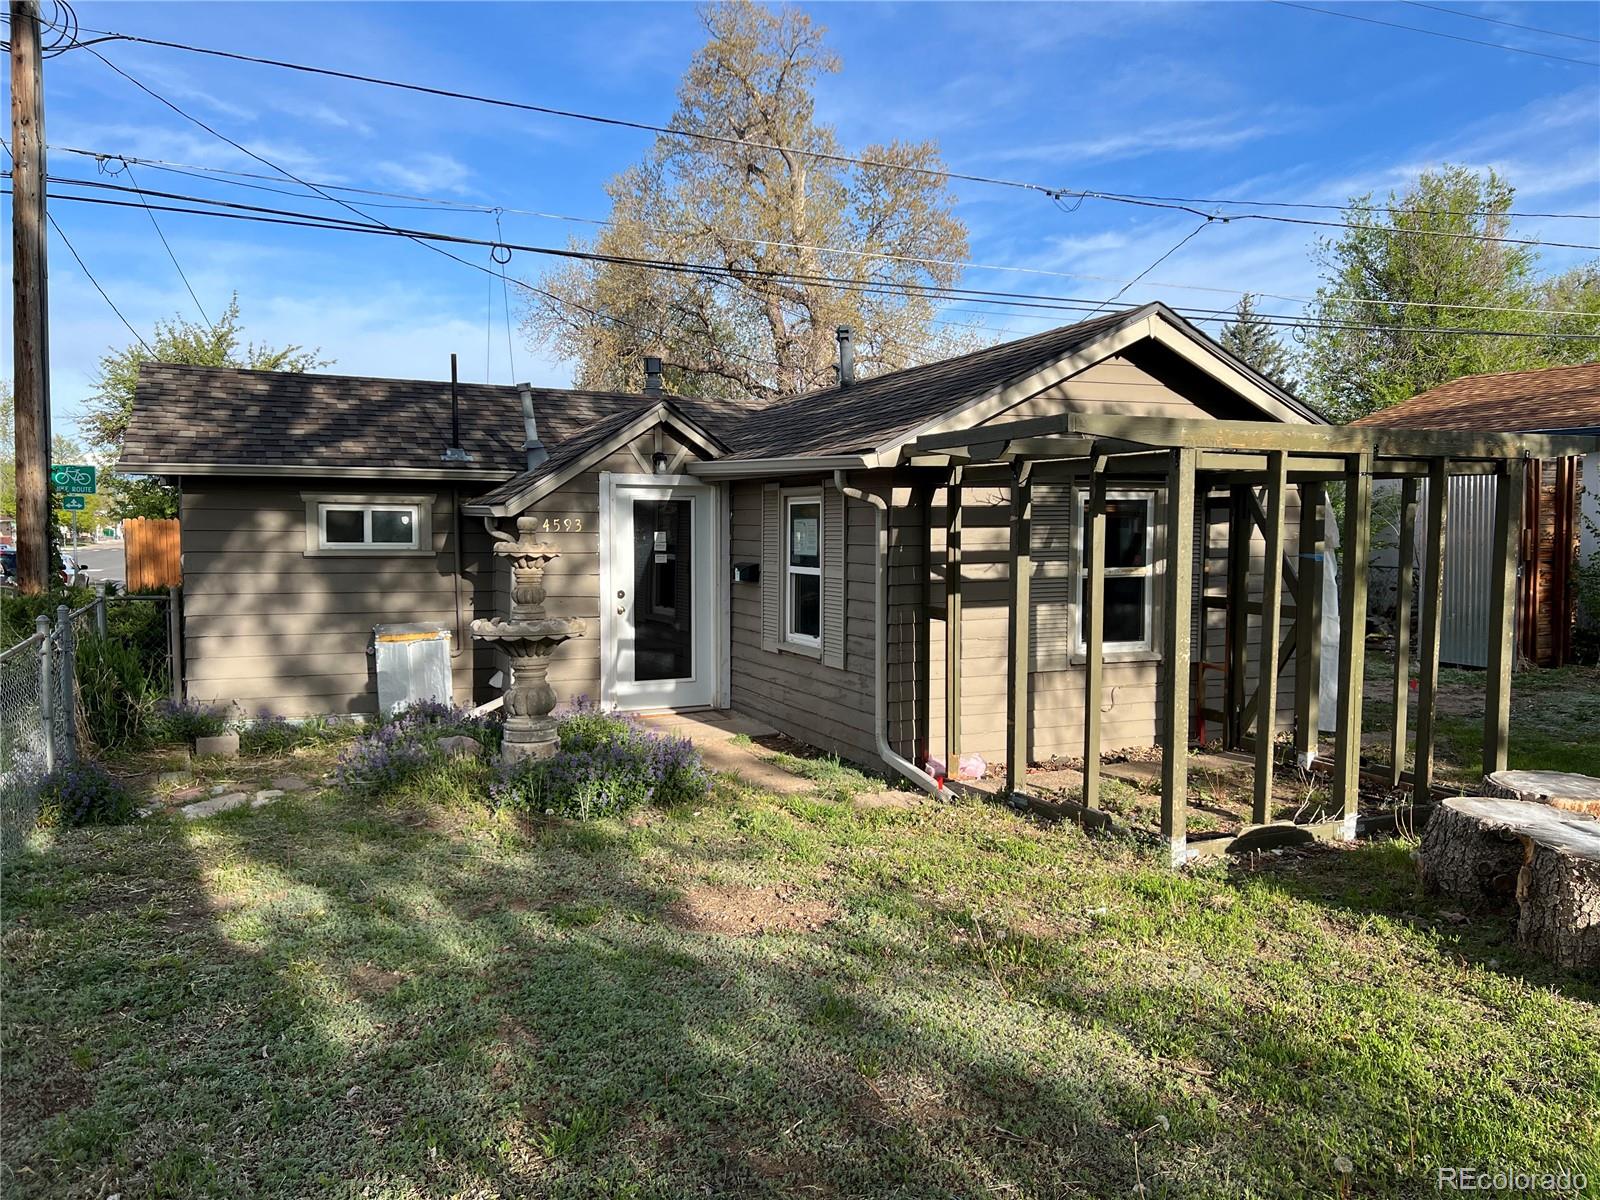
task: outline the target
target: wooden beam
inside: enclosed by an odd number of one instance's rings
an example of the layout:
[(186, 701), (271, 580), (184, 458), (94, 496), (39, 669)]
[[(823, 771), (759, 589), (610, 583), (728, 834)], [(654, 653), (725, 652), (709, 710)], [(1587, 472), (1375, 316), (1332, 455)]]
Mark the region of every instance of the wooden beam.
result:
[(1390, 777), (1392, 787), (1398, 788), (1405, 770), (1407, 743), (1407, 726), (1410, 686), (1410, 626), (1415, 569), (1415, 534), (1419, 487), (1417, 479), (1407, 478), (1402, 482), (1399, 543), (1397, 550), (1397, 585), (1393, 706), (1394, 713), (1391, 731)]
[(1527, 460), (1517, 459), (1507, 463), (1497, 479), (1489, 625), (1490, 644), (1486, 677), (1486, 698), (1482, 763), (1484, 775), (1507, 769), (1512, 674), (1516, 652), (1515, 621), (1516, 586), (1519, 565)]
[(1325, 487), (1321, 482), (1306, 482), (1299, 485), (1300, 501), (1298, 541), (1299, 555), (1296, 603), (1296, 635), (1295, 720), (1296, 746), (1303, 766), (1317, 754), (1319, 740), (1323, 578), (1325, 545), (1324, 509)]
[(1359, 806), (1360, 755), (1372, 492), (1369, 454), (1353, 455), (1346, 479), (1340, 570), (1340, 599), (1341, 615), (1338, 717), (1336, 726), (1335, 767), (1333, 782), (1340, 820), (1346, 837), (1353, 840)]
[[(1106, 474), (1098, 469), (1092, 473), (1083, 519), (1083, 550), (1086, 574), (1082, 590), (1085, 687), (1082, 803), (1085, 809), (1097, 809), (1100, 788), (1101, 714), (1103, 663), (1106, 513)], [(1096, 460), (1096, 467), (1103, 465), (1103, 460)]]
[(1424, 562), (1420, 588), (1420, 606), (1417, 645), (1418, 695), (1414, 758), (1412, 773), (1416, 802), (1427, 801), (1433, 771), (1438, 678), (1442, 631), (1442, 607), (1444, 583), (1444, 549), (1447, 527), (1448, 491), (1451, 463), (1442, 457), (1430, 463), (1423, 544)]
[(963, 467), (957, 466), (950, 469), (946, 491), (946, 587), (945, 656), (946, 685), (945, 704), (945, 750), (947, 779), (960, 778), (959, 767), (961, 741), (962, 637), (962, 535)]
[(1247, 690), (1249, 614), (1246, 606), (1248, 598), (1251, 528), (1247, 507), (1247, 486), (1235, 485), (1230, 489), (1227, 543), (1227, 608), (1226, 612), (1227, 704), (1228, 720), (1225, 724), (1224, 746), (1234, 750), (1242, 744), (1247, 731), (1243, 715), (1248, 701)]
[(1270, 462), (1264, 510), (1265, 524), (1265, 545), (1259, 666), (1258, 671), (1253, 819), (1258, 825), (1269, 821), (1273, 785), (1276, 706), (1279, 663), (1279, 631), (1283, 577), (1283, 540), (1287, 501), (1287, 455), (1281, 451), (1268, 452)]
[(1030, 462), (1018, 462), (1014, 468), (1012, 489), (1010, 555), (1010, 600), (1008, 612), (1007, 713), (1007, 749), (1006, 784), (1008, 793), (1015, 795), (1025, 790), (1028, 748), (1030, 693), (1030, 615), (1032, 487)]
[(1160, 701), (1162, 721), (1162, 788), (1161, 831), (1172, 865), (1181, 865), (1187, 857), (1187, 762), (1190, 697), (1190, 623), (1192, 603), (1195, 481), (1196, 454), (1190, 449), (1172, 451), (1167, 483), (1164, 645), (1165, 679)]

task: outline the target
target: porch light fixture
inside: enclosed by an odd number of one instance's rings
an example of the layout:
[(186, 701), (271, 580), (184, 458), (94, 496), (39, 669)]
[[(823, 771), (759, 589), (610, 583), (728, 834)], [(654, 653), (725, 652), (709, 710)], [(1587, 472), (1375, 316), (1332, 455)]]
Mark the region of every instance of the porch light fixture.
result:
[(655, 451), (652, 456), (652, 463), (653, 473), (657, 475), (664, 475), (668, 473), (670, 459), (668, 454), (663, 451)]

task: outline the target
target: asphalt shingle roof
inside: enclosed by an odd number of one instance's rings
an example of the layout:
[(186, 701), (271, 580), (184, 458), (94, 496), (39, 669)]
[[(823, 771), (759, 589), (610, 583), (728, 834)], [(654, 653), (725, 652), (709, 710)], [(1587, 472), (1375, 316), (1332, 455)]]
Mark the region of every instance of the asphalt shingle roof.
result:
[(1497, 432), (1546, 432), (1600, 428), (1600, 361), (1585, 364), (1463, 377), (1443, 384), (1406, 401), (1351, 422), (1357, 426)]
[(472, 501), (476, 505), (494, 506), (512, 500), (542, 480), (553, 476), (626, 428), (652, 403), (646, 403), (630, 408), (622, 409), (596, 422), (581, 433), (554, 446), (547, 444), (548, 458), (536, 468), (517, 475)]
[(859, 380), (847, 388), (830, 387), (777, 403), (724, 435), (736, 458), (755, 458), (847, 454), (871, 450), (938, 417), (944, 412), (999, 385), (1021, 379), (1050, 362), (1077, 349), (1128, 318), (1134, 310), (1124, 310), (944, 360)]
[[(120, 461), (122, 469), (134, 473), (161, 464), (228, 466), (385, 467), (431, 469), (446, 466), (497, 472), (520, 470), (524, 464), (521, 402), (518, 387), (458, 383), (461, 441), (473, 460), (467, 464), (444, 464), (441, 457), (450, 442), (451, 414), (449, 381), (407, 380), (149, 364), (141, 366), (133, 412)], [(553, 447), (568, 442), (621, 411), (636, 413), (655, 401), (639, 394), (533, 389), (533, 402), (541, 440)]]

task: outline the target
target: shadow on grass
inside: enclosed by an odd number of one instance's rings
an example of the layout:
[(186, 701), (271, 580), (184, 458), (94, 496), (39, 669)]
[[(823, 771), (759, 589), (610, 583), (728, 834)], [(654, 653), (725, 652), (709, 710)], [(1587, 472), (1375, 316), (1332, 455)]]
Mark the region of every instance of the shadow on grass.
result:
[[(853, 867), (832, 880), (806, 865), (786, 887), (831, 898), (838, 919), (814, 932), (738, 938), (693, 932), (673, 915), (691, 880), (750, 867), (757, 819), (735, 811), (718, 838), (696, 837), (691, 817), (652, 815), (650, 829), (614, 822), (519, 831), (448, 811), (307, 799), (187, 826), (167, 822), (71, 837), (19, 863), (6, 877), (6, 1094), (41, 1097), (7, 1116), (4, 1155), (16, 1191), (31, 1195), (288, 1195), (811, 1196), (1129, 1195), (1140, 1182), (1162, 1194), (1211, 1195), (1246, 1176), (1258, 1195), (1334, 1191), (1333, 1153), (1349, 1154), (1377, 1186), (1405, 1175), (1407, 1095), (1427, 1093), (1428, 1056), (1384, 1057), (1381, 1042), (1394, 1030), (1364, 1019), (1363, 1004), (1383, 1010), (1383, 979), (1351, 981), (1350, 1012), (1300, 1011), (1263, 999), (1271, 972), (1221, 981), (1174, 956), (1173, 931), (1250, 963), (1261, 936), (1242, 910), (1206, 908), (1218, 882), (1166, 873), (1113, 846), (1118, 874), (1083, 878), (1073, 898), (1091, 909), (1034, 926), (1019, 908), (1029, 901), (1028, 865), (1053, 868), (1039, 828), (997, 822), (971, 836), (967, 850), (1020, 868), (968, 900), (940, 899), (932, 883), (948, 850), (912, 834), (919, 818), (790, 797), (759, 821), (795, 823), (787, 847), (825, 829)], [(1423, 1152), (1460, 1155), (1492, 1142), (1495, 1121), (1513, 1120), (1495, 1094), (1420, 1137)], [(904, 825), (908, 841), (868, 863), (875, 834)], [(1343, 1091), (1379, 1110), (1358, 1122)], [(1327, 1123), (1327, 1138), (1308, 1136), (1307, 1113)]]

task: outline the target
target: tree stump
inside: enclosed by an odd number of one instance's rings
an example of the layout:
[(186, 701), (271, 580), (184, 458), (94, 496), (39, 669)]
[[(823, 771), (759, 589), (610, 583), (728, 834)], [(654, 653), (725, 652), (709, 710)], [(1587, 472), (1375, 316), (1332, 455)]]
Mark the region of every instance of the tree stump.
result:
[(1568, 772), (1508, 770), (1494, 773), (1486, 777), (1486, 790), (1490, 795), (1548, 804), (1560, 809), (1600, 817), (1600, 778)]
[(1474, 906), (1502, 909), (1515, 905), (1518, 940), (1566, 969), (1600, 968), (1600, 820), (1556, 809), (1547, 804), (1495, 798), (1458, 797), (1437, 805), (1426, 827), (1419, 859), (1420, 874), (1427, 888)]

